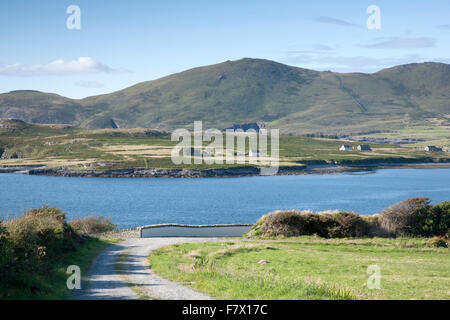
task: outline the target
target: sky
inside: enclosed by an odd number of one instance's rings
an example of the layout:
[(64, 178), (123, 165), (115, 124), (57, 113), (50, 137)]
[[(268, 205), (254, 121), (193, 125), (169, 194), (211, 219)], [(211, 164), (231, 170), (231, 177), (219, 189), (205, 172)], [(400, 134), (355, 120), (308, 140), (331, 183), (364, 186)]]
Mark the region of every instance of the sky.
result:
[[(270, 0), (163, 0), (107, 0), (15, 0), (0, 2), (0, 93), (16, 90), (36, 90), (55, 93), (72, 98), (80, 98), (117, 91), (143, 81), (153, 80), (174, 73), (195, 67), (248, 57), (267, 59), (295, 66), (317, 70), (330, 70), (338, 72), (375, 72), (384, 68), (406, 63), (430, 61), (450, 63), (450, 0), (421, 1), (415, 0), (341, 0)], [(367, 8), (374, 5), (380, 9), (379, 29), (367, 28), (367, 22), (374, 12), (367, 13)], [(66, 11), (73, 4), (80, 9), (80, 28), (74, 28), (74, 11)]]

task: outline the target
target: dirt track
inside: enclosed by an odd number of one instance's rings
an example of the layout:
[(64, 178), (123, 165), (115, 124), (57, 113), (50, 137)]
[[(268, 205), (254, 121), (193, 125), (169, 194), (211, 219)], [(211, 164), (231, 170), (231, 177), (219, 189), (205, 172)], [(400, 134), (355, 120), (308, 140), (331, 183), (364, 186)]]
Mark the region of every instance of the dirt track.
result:
[(151, 251), (165, 246), (178, 243), (194, 242), (215, 241), (211, 238), (140, 238), (136, 239), (130, 239), (120, 243), (112, 245), (105, 249), (94, 261), (89, 272), (89, 276), (82, 283), (82, 288), (74, 292), (74, 299), (90, 300), (97, 299), (134, 299), (145, 298), (171, 300), (205, 300), (211, 298), (201, 293), (162, 278), (155, 274), (149, 267), (148, 257)]

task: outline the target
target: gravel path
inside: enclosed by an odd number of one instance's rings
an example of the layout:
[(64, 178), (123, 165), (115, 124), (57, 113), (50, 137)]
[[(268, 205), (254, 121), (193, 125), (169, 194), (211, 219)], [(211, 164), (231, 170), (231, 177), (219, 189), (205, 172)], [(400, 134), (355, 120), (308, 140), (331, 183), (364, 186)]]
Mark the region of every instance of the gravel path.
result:
[[(211, 238), (140, 238), (138, 239), (130, 239), (120, 243), (112, 245), (107, 248), (94, 260), (89, 273), (89, 277), (82, 282), (82, 289), (75, 291), (74, 295), (74, 299), (88, 300), (95, 299), (137, 299), (140, 297), (145, 297), (153, 299), (174, 300), (206, 300), (211, 298), (192, 289), (180, 285), (160, 277), (153, 272), (149, 267), (148, 257), (151, 251), (164, 246), (179, 243), (196, 242), (215, 241)], [(117, 274), (117, 266), (120, 265), (119, 272)]]

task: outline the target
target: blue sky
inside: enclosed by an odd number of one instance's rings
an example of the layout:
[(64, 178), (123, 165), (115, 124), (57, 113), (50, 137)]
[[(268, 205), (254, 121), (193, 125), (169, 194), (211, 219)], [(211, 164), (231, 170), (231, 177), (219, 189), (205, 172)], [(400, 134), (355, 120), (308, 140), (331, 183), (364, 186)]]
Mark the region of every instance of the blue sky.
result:
[[(330, 70), (342, 72), (374, 72), (387, 67), (412, 62), (435, 61), (450, 63), (450, 2), (446, 0), (423, 1), (389, 0), (318, 1), (266, 0), (206, 0), (159, 1), (153, 0), (104, 1), (100, 0), (17, 0), (0, 2), (0, 92), (22, 89), (30, 89), (56, 93), (73, 98), (77, 98), (106, 93), (125, 88), (138, 82), (150, 80), (194, 67), (247, 57), (268, 59), (291, 65), (318, 70)], [(367, 15), (366, 10), (369, 5), (378, 5), (381, 10), (381, 30), (369, 30), (366, 26)], [(66, 8), (71, 5), (78, 5), (81, 10), (81, 30), (68, 30)]]

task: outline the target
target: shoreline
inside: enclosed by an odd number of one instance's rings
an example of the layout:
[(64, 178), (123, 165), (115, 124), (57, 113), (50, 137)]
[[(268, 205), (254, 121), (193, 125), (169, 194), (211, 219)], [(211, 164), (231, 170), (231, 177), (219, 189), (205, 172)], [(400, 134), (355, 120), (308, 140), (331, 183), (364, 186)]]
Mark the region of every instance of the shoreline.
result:
[[(260, 176), (260, 169), (255, 167), (246, 167), (224, 168), (199, 170), (185, 169), (144, 169), (140, 168), (109, 170), (74, 170), (66, 168), (48, 168), (44, 166), (12, 166), (8, 167), (0, 167), (0, 173), (18, 173), (32, 175), (51, 176), (74, 177), (92, 177), (115, 178), (203, 178), (226, 177), (239, 177)], [(388, 162), (384, 163), (351, 165), (329, 164), (309, 164), (304, 166), (290, 167), (280, 167), (278, 172), (272, 176), (295, 175), (322, 174), (334, 174), (350, 172), (368, 172), (380, 169), (421, 169), (450, 168), (450, 162), (428, 163), (429, 162), (417, 163), (413, 162), (397, 163), (391, 163)]]

